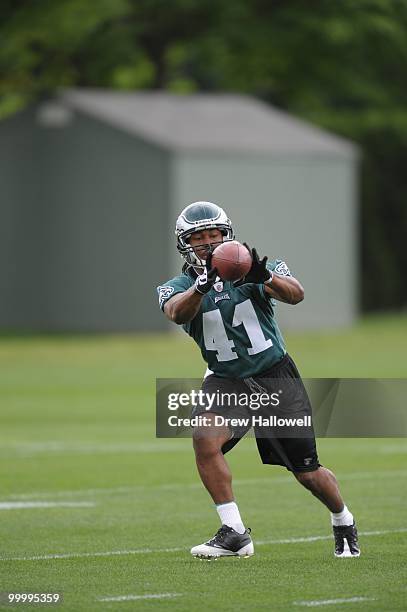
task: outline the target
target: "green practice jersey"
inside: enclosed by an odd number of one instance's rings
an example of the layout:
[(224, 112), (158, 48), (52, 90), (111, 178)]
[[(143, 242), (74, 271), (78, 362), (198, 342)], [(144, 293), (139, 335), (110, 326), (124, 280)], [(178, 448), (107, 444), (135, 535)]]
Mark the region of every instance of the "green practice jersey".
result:
[[(203, 297), (200, 309), (193, 320), (183, 325), (184, 330), (193, 338), (200, 348), (203, 357), (211, 371), (220, 377), (243, 378), (251, 377), (269, 369), (283, 357), (286, 351), (283, 338), (274, 317), (275, 302), (266, 292), (263, 284), (246, 283), (235, 287), (232, 282), (218, 280), (210, 291)], [(187, 271), (158, 287), (159, 301), (162, 310), (166, 301), (178, 293), (183, 292), (195, 284), (194, 272)], [(277, 260), (267, 267), (281, 275), (291, 275), (284, 261)]]

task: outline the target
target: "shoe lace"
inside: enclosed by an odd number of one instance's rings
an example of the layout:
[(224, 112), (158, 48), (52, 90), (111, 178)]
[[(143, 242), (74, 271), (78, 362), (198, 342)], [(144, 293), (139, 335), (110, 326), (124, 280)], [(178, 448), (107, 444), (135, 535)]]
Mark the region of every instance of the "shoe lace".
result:
[(346, 539), (348, 543), (357, 544), (358, 539), (356, 527), (352, 526), (335, 526), (333, 532), (334, 530), (334, 536), (336, 544), (340, 544)]
[(207, 543), (210, 544), (219, 542), (223, 542), (226, 535), (231, 529), (230, 527), (226, 525), (222, 525), (216, 533), (215, 536)]
[(349, 544), (357, 544), (358, 542), (358, 536), (356, 527), (354, 527), (352, 526), (347, 533), (346, 536), (347, 539)]
[(342, 526), (334, 526), (333, 530), (334, 534), (335, 543), (340, 544), (343, 542), (345, 535), (344, 531), (345, 531), (344, 527)]

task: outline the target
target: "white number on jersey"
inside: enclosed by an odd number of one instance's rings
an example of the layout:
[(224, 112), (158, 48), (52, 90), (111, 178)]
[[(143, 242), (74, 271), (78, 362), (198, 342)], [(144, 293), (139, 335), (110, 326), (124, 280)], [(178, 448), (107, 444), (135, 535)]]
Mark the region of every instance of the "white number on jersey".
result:
[(207, 350), (218, 351), (216, 353), (218, 361), (227, 361), (237, 359), (238, 355), (232, 350), (235, 346), (233, 340), (228, 340), (220, 311), (221, 310), (218, 309), (203, 313), (203, 332), (205, 347)]
[[(205, 348), (208, 350), (215, 350), (218, 361), (228, 361), (239, 358), (234, 350), (235, 346), (234, 341), (228, 339), (220, 310), (216, 309), (208, 312), (203, 313), (203, 332)], [(265, 338), (252, 303), (248, 298), (243, 302), (236, 305), (233, 318), (232, 326), (236, 327), (243, 324), (252, 346), (247, 349), (249, 355), (255, 355), (273, 346), (272, 340)]]
[(271, 347), (273, 344), (271, 339), (266, 339), (260, 326), (255, 310), (251, 301), (248, 299), (243, 302), (236, 305), (232, 325), (234, 327), (243, 324), (251, 344), (251, 348), (247, 349), (249, 355), (255, 355)]

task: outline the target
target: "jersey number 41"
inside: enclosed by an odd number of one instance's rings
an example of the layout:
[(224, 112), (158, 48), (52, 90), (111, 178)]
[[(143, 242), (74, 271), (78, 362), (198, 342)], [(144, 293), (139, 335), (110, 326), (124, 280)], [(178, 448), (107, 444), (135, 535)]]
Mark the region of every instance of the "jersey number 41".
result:
[[(235, 346), (233, 340), (229, 340), (227, 336), (225, 327), (219, 308), (211, 311), (203, 313), (203, 332), (205, 348), (211, 351), (216, 351), (217, 361), (228, 361), (239, 358), (234, 350)], [(248, 355), (254, 355), (266, 350), (273, 345), (272, 340), (265, 338), (251, 300), (248, 299), (235, 306), (232, 324), (233, 327), (243, 325), (251, 344), (247, 349)]]

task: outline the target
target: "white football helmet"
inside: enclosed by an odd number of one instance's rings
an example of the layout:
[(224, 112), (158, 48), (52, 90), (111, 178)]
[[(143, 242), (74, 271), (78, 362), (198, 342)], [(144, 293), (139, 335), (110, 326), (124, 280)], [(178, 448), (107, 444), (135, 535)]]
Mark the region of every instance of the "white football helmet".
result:
[(175, 232), (177, 239), (177, 248), (188, 265), (194, 268), (200, 268), (205, 267), (205, 260), (201, 260), (189, 243), (189, 237), (195, 232), (206, 229), (219, 229), (223, 235), (223, 241), (229, 241), (234, 239), (234, 234), (231, 222), (223, 209), (216, 204), (204, 201), (199, 201), (189, 205), (182, 211), (177, 220)]

